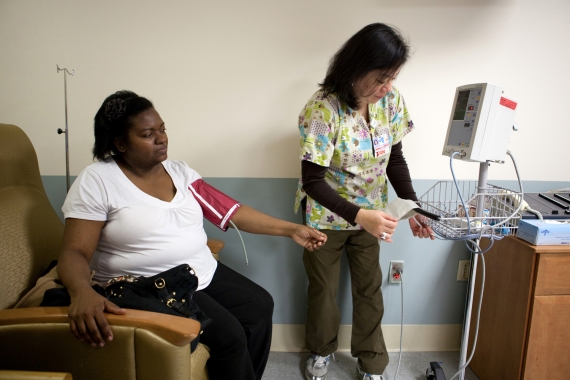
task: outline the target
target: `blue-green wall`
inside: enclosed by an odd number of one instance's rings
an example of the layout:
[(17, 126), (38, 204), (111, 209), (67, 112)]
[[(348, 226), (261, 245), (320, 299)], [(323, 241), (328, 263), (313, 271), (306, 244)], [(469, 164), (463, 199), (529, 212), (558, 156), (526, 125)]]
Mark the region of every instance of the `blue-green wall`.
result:
[[(456, 282), (458, 260), (468, 259), (469, 255), (463, 243), (446, 241), (431, 241), (411, 237), (407, 222), (402, 222), (395, 234), (393, 244), (384, 243), (381, 247), (381, 267), (386, 273), (390, 260), (405, 260), (404, 280), (405, 324), (461, 324), (463, 320), (467, 282)], [(257, 235), (242, 233), (249, 258), (249, 267), (245, 264), (242, 246), (236, 231), (231, 229), (224, 233), (206, 221), (205, 228), (210, 237), (223, 239), (226, 245), (221, 254), (221, 260), (227, 265), (263, 286), (273, 295), (275, 302), (274, 324), (301, 324), (305, 322), (307, 281), (302, 263), (302, 249), (288, 238)], [(205, 178), (208, 182), (241, 202), (276, 217), (291, 221), (301, 222), (300, 215), (295, 215), (292, 209), (297, 179), (211, 178)], [(386, 310), (383, 324), (398, 324), (400, 320), (400, 286), (388, 283), (384, 274), (383, 290)], [(61, 218), (61, 207), (66, 193), (65, 176), (43, 176), (43, 182), (50, 200)], [(351, 324), (351, 299), (347, 263), (343, 259), (339, 300), (343, 324)], [(530, 181), (524, 183), (525, 191), (534, 192), (570, 187), (569, 182), (546, 182)], [(438, 181), (432, 180), (414, 180), (414, 186), (418, 195), (422, 195)], [(496, 185), (511, 189), (518, 189), (517, 181), (489, 181)], [(391, 190), (390, 198), (395, 196)]]

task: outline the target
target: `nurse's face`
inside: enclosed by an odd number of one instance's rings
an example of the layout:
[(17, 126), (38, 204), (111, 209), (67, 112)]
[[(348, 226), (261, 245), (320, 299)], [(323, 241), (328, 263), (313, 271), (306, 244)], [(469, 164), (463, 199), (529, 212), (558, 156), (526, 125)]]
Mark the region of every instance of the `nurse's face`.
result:
[(378, 70), (370, 72), (362, 78), (354, 83), (354, 89), (355, 95), (359, 101), (360, 106), (362, 107), (368, 104), (372, 104), (376, 103), (385, 96), (388, 92), (392, 91), (392, 84), (396, 79), (401, 69), (396, 70), (391, 72), (379, 71)]

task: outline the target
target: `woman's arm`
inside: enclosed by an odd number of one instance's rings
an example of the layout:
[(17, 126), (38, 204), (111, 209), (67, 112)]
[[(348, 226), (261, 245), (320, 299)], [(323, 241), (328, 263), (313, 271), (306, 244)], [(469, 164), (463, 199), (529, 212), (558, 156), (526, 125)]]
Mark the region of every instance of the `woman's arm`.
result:
[(278, 236), (284, 236), (292, 238), (295, 242), (311, 251), (318, 249), (326, 242), (326, 235), (319, 231), (313, 228), (272, 217), (254, 209), (246, 205), (241, 206), (231, 219), (240, 230), (251, 233)]
[[(399, 143), (393, 146), (389, 161), (386, 170), (388, 178), (398, 196), (403, 199), (409, 199), (415, 201), (417, 204), (418, 198), (413, 188), (408, 166), (403, 154), (401, 141)], [(424, 238), (428, 238), (435, 239), (432, 228), (424, 223), (420, 215), (417, 215), (409, 219), (409, 223), (413, 236)]]
[(402, 151), (402, 141), (392, 146), (392, 149), (386, 170), (387, 177), (399, 198), (412, 200), (416, 202), (419, 200), (413, 188), (408, 166)]
[(111, 329), (104, 315), (104, 311), (123, 315), (125, 311), (103, 297), (93, 290), (90, 283), (90, 274), (89, 263), (97, 245), (105, 222), (68, 218), (66, 220), (61, 252), (58, 261), (58, 275), (71, 296), (71, 303), (69, 311), (70, 323), (70, 329), (75, 337), (94, 346), (104, 346), (106, 340), (110, 341), (114, 338)]

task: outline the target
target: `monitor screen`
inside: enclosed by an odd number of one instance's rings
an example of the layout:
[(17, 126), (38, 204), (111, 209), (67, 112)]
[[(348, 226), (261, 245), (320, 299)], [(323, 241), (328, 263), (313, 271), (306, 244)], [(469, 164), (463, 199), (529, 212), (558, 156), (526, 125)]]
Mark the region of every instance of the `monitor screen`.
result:
[(480, 87), (475, 89), (471, 89), (460, 91), (459, 90), (456, 102), (454, 106), (453, 117), (447, 145), (459, 146), (464, 147), (469, 147), (471, 142), (473, 132), (477, 116), (479, 109), (482, 90)]
[(458, 94), (458, 98), (455, 107), (453, 120), (464, 120), (467, 109), (469, 99), (470, 91), (471, 93), (470, 89), (465, 91), (460, 91)]

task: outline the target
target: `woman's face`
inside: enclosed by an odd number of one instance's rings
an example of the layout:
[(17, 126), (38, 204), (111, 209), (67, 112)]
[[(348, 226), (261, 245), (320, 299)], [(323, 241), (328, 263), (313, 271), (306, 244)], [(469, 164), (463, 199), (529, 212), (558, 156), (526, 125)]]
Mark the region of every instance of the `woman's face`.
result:
[(377, 103), (381, 99), (389, 92), (392, 91), (392, 84), (401, 70), (399, 69), (389, 73), (382, 71), (373, 71), (368, 73), (361, 79), (354, 83), (354, 89), (355, 95), (359, 101), (360, 106), (363, 107), (364, 105)]
[(165, 124), (155, 109), (152, 108), (131, 118), (131, 126), (127, 133), (127, 139), (117, 139), (115, 143), (122, 156), (129, 164), (143, 167), (152, 166), (160, 163), (167, 159), (168, 138), (166, 132)]

